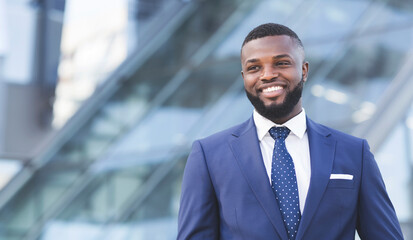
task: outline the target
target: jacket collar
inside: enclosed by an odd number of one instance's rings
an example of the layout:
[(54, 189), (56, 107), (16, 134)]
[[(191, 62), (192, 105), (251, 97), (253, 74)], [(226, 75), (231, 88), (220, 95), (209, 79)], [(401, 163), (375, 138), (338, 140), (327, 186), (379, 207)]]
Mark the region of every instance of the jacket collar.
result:
[(272, 224), (277, 235), (281, 239), (286, 240), (288, 239), (281, 214), (276, 200), (268, 180), (259, 145), (256, 128), (252, 116), (248, 121), (241, 125), (233, 131), (234, 138), (229, 143), (237, 162), (251, 190), (256, 197), (259, 203)]

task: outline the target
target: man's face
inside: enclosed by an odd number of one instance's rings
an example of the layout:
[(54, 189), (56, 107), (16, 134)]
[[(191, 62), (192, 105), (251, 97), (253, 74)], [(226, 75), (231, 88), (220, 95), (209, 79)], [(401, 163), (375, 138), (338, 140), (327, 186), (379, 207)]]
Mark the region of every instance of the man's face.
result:
[(265, 117), (277, 123), (283, 123), (298, 114), (301, 110), (301, 95), (303, 84), (307, 79), (308, 67), (308, 63), (304, 61), (304, 52), (290, 36), (280, 35), (282, 36), (269, 36), (253, 40), (247, 43), (243, 46), (241, 55), (242, 73), (246, 93), (251, 102), (259, 113)]

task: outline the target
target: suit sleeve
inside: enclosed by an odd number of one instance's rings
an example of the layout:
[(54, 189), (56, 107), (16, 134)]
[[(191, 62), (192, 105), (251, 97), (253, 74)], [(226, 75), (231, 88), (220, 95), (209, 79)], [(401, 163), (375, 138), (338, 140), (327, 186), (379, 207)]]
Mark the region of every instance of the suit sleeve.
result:
[(188, 158), (184, 172), (178, 220), (178, 240), (212, 239), (219, 239), (219, 211), (215, 193), (210, 176), (204, 153), (200, 142), (196, 141), (193, 145), (192, 150)]
[(363, 144), (363, 157), (361, 183), (359, 195), (359, 204), (357, 224), (357, 230), (359, 235), (362, 240), (398, 240), (403, 239), (403, 237), (399, 223), (393, 206), (386, 191), (382, 177), (376, 162), (372, 154), (369, 149), (368, 143), (364, 139)]

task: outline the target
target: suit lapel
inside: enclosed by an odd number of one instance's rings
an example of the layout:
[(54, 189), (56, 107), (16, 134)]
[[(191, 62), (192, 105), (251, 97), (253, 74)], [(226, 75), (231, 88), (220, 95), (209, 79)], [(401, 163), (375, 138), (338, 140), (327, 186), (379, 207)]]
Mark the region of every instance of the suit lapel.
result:
[(315, 123), (309, 119), (307, 119), (307, 130), (309, 143), (311, 164), (311, 176), (309, 188), (304, 209), (297, 237), (297, 239), (302, 239), (306, 230), (307, 230), (316, 211), (317, 210), (330, 178), (334, 158), (336, 141), (330, 136), (330, 132), (326, 129)]
[(262, 158), (256, 131), (255, 125), (252, 118), (244, 125), (232, 134), (235, 136), (234, 140), (230, 142), (231, 147), (238, 164), (252, 191), (255, 195), (261, 206), (270, 220), (276, 231), (281, 239), (288, 239), (281, 214), (278, 208), (278, 204), (276, 200), (270, 185)]

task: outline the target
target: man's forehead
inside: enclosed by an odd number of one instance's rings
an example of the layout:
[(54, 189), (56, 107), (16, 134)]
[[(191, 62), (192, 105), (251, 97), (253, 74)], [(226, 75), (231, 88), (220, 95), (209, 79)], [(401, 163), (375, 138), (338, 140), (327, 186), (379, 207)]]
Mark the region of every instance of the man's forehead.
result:
[(261, 52), (265, 53), (269, 49), (280, 54), (287, 55), (296, 55), (297, 53), (303, 57), (304, 57), (304, 51), (302, 47), (291, 37), (286, 35), (277, 35), (275, 36), (268, 36), (261, 38), (254, 39), (248, 42), (242, 47), (241, 52), (241, 60), (243, 61), (247, 60), (244, 58), (254, 58), (254, 54), (255, 55)]

